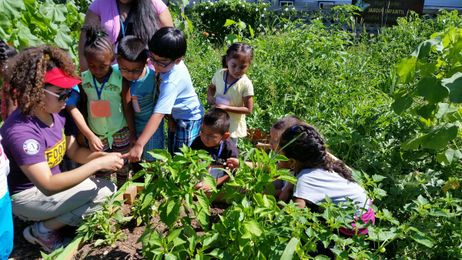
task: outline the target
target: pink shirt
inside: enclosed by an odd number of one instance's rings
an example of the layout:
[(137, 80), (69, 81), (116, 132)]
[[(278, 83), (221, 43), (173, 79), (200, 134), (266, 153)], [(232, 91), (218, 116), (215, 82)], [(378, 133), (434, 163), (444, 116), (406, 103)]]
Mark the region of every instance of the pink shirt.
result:
[[(94, 0), (91, 4), (89, 8), (92, 12), (99, 16), (101, 21), (101, 25), (104, 27), (113, 43), (117, 41), (118, 36), (120, 32), (120, 18), (117, 6), (117, 0)], [(168, 8), (162, 0), (151, 0), (157, 15), (159, 15)]]

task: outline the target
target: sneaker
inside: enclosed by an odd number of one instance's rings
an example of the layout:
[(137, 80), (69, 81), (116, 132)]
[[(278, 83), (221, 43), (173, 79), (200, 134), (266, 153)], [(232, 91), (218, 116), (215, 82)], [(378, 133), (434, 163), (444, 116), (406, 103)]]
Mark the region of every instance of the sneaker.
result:
[(23, 230), (23, 235), (25, 239), (29, 242), (33, 244), (37, 244), (42, 247), (42, 248), (45, 252), (50, 253), (59, 248), (65, 246), (65, 244), (63, 240), (59, 234), (55, 231), (56, 232), (48, 232), (50, 233), (44, 235), (39, 232), (38, 231), (38, 222), (35, 223), (27, 227)]

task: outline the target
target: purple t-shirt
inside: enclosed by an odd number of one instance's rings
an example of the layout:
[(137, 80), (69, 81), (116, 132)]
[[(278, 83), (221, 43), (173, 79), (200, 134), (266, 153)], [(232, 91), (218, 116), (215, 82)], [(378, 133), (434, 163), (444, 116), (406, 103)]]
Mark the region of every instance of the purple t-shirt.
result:
[[(118, 39), (121, 27), (120, 24), (120, 18), (119, 13), (117, 7), (117, 0), (94, 0), (88, 8), (99, 17), (101, 21), (101, 25), (104, 27), (113, 43), (116, 43), (117, 39)], [(158, 16), (168, 8), (162, 0), (151, 0), (155, 11), (157, 12)]]
[(6, 154), (10, 161), (10, 173), (8, 176), (8, 183), (10, 194), (14, 194), (30, 188), (34, 186), (18, 166), (25, 165), (30, 165), (43, 162), (47, 162), (53, 175), (60, 173), (59, 165), (63, 159), (66, 149), (66, 137), (64, 130), (65, 118), (57, 113), (52, 114), (54, 122), (51, 128), (34, 116), (25, 116), (18, 108), (8, 118), (0, 130), (2, 137), (2, 144)]

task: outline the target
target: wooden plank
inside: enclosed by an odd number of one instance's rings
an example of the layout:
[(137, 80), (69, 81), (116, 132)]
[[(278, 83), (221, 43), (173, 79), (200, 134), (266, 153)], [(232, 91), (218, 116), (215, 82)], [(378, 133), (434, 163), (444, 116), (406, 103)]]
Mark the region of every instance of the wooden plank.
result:
[(133, 185), (134, 186), (129, 186), (125, 191), (123, 195), (123, 199), (124, 199), (126, 204), (132, 205), (134, 203), (137, 193), (137, 187)]

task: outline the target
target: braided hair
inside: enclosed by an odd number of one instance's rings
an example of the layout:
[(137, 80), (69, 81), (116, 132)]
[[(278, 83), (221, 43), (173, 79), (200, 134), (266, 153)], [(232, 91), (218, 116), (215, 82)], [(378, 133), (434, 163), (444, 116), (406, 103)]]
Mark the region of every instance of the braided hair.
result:
[(107, 33), (98, 23), (97, 25), (86, 26), (82, 27), (86, 34), (86, 40), (84, 46), (84, 55), (86, 56), (91, 55), (98, 52), (108, 51), (112, 56), (112, 60), (114, 60), (114, 46), (112, 42), (109, 38)]
[(79, 77), (75, 74), (76, 69), (69, 55), (63, 50), (59, 48), (45, 45), (45, 46), (34, 47), (24, 50), (17, 55), (8, 69), (10, 88), (9, 86), (8, 93), (13, 99), (18, 101), (19, 107), (24, 114), (30, 115), (33, 108), (38, 105), (44, 105), (42, 99), (44, 93), (43, 89), (44, 85), (44, 77), (46, 72), (56, 67), (58, 67), (64, 71), (67, 75), (77, 78)]
[(302, 168), (320, 168), (338, 173), (342, 177), (352, 182), (355, 182), (352, 176), (351, 172), (341, 160), (334, 160), (329, 156), (323, 139), (317, 130), (312, 125), (298, 124), (287, 129), (282, 135), (280, 141), (280, 147), (287, 158), (296, 160)]
[(0, 39), (0, 72), (3, 71), (4, 67), (5, 68), (7, 67), (5, 66), (9, 59), (16, 55), (17, 53), (16, 49), (8, 45), (7, 43)]

